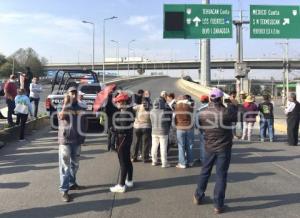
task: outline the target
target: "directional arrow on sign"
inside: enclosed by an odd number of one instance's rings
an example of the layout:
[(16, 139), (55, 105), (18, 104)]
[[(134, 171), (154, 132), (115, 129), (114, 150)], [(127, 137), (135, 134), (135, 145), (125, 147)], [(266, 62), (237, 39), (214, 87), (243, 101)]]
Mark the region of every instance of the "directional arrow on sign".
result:
[(201, 21), (201, 20), (197, 15), (193, 20), (194, 24), (195, 22), (195, 27), (199, 27), (198, 26)]
[(288, 18), (284, 18), (283, 20), (283, 24), (282, 25), (284, 26), (288, 24), (290, 24), (290, 19)]

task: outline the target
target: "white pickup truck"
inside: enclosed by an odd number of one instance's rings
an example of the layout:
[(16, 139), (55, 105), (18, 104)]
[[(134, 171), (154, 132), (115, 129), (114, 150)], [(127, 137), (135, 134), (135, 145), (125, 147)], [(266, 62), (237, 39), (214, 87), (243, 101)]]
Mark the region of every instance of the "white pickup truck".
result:
[(63, 102), (64, 96), (68, 89), (69, 88), (74, 86), (78, 88), (78, 91), (82, 91), (84, 93), (83, 100), (87, 106), (88, 117), (88, 130), (93, 132), (102, 129), (96, 117), (92, 112), (93, 110), (93, 106), (97, 93), (101, 91), (101, 87), (96, 73), (92, 71), (88, 70), (62, 70), (58, 70), (55, 75), (54, 80), (53, 78), (52, 83), (51, 94), (47, 98), (45, 104), (47, 111), (49, 111), (51, 129), (58, 129), (57, 110), (61, 107)]

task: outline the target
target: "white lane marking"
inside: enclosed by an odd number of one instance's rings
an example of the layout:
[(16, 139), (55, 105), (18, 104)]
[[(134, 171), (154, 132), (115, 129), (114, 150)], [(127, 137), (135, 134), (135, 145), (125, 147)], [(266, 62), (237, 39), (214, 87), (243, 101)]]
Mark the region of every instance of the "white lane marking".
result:
[[(289, 174), (296, 177), (296, 178), (300, 179), (300, 175), (297, 174), (291, 171), (285, 167), (279, 164), (272, 162), (271, 163), (271, 164), (279, 168)], [(253, 154), (260, 157), (264, 157), (264, 156), (259, 154), (259, 153), (254, 152), (250, 152)]]

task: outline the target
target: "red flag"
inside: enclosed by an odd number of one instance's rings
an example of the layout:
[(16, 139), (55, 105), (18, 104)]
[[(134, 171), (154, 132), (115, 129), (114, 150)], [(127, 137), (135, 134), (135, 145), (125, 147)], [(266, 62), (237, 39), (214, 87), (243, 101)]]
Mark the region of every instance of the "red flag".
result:
[(102, 90), (98, 93), (94, 102), (93, 109), (94, 112), (97, 112), (103, 105), (106, 101), (110, 93), (111, 94), (113, 92), (116, 87), (116, 85), (115, 84), (112, 84), (108, 85)]

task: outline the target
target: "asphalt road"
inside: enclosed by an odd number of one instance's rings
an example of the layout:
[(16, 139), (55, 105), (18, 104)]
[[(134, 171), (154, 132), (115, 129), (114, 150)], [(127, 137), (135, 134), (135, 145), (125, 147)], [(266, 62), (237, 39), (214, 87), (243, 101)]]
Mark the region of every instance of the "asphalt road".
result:
[[(134, 163), (134, 175), (135, 187), (124, 194), (113, 194), (109, 192), (109, 187), (117, 182), (119, 171), (116, 153), (105, 152), (106, 140), (104, 136), (88, 137), (87, 146), (82, 147), (82, 153), (78, 178), (79, 184), (87, 186), (85, 190), (71, 192), (75, 200), (70, 203), (61, 203), (58, 188), (59, 181), (58, 172), (58, 155), (56, 138), (57, 133), (46, 127), (29, 136), (25, 145), (18, 142), (9, 144), (0, 151), (0, 217), (100, 217), (141, 218), (164, 217), (180, 218), (184, 217), (199, 218), (209, 218), (214, 217), (212, 203), (214, 179), (214, 173), (208, 186), (206, 204), (199, 206), (193, 205), (192, 198), (201, 168), (200, 166), (186, 169), (169, 168), (164, 170), (158, 166), (154, 167), (150, 164)], [(298, 147), (290, 147), (285, 145), (284, 136), (280, 136), (277, 143), (262, 143), (258, 142), (246, 143), (236, 142), (233, 149), (232, 162), (229, 172), (226, 201), (227, 212), (219, 217), (271, 217), (275, 218), (290, 217), (299, 217), (300, 211), (300, 189), (299, 185), (300, 177), (300, 152)], [(128, 87), (135, 91), (140, 88), (151, 90), (153, 98), (157, 96), (161, 90), (174, 91), (178, 94), (182, 91), (174, 86), (175, 80), (166, 78), (147, 81)], [(169, 159), (174, 167), (177, 159), (177, 149), (172, 149)], [(196, 139), (194, 151), (195, 158), (199, 152)]]

